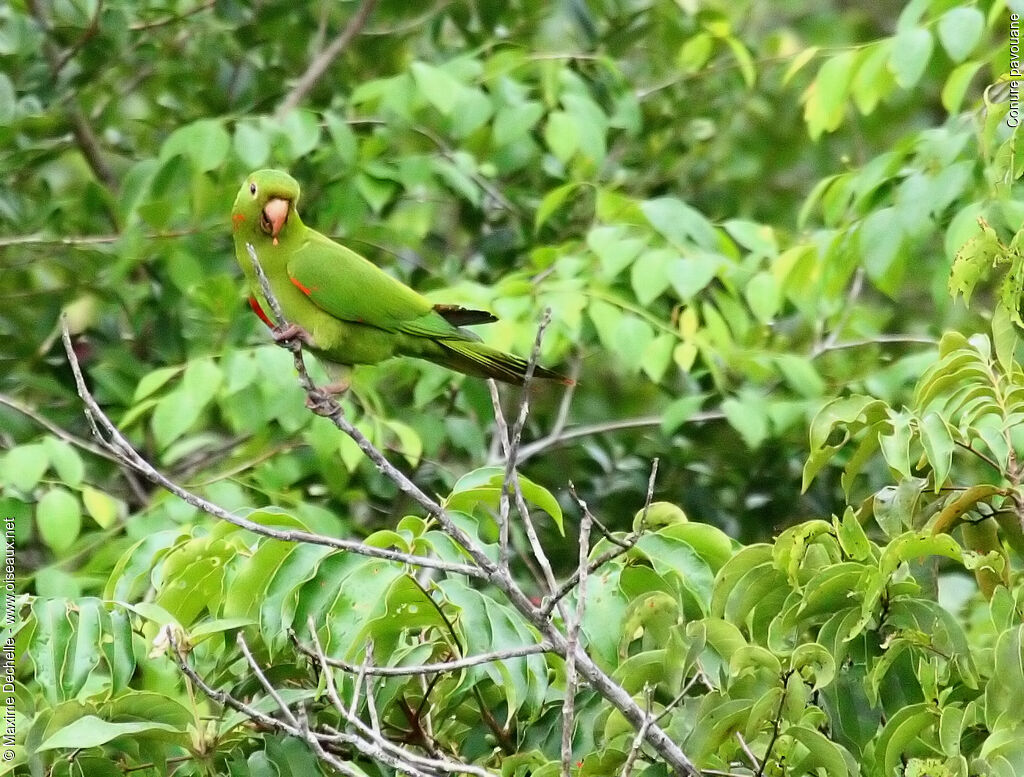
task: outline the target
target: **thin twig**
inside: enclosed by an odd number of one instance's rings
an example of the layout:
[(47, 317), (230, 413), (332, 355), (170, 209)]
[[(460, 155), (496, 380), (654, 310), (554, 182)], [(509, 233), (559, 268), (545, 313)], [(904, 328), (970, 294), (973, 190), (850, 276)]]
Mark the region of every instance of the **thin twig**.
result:
[[(439, 523), (446, 534), (467, 552), (487, 580), (503, 593), (515, 609), (533, 625), (551, 644), (553, 652), (566, 657), (568, 648), (565, 636), (512, 579), (510, 574), (489, 558), (484, 548), (477, 544), (451, 518), (441, 504), (428, 496), (395, 466), (345, 417), (341, 407), (333, 398), (323, 394), (311, 379), (302, 358), (301, 343), (297, 337), (292, 343), (282, 342), (282, 346), (292, 350), (299, 381), (310, 400), (317, 403), (316, 412), (327, 418), (352, 439), (372, 463), (404, 493), (408, 495)], [(645, 719), (644, 712), (627, 691), (604, 672), (583, 649), (577, 648), (574, 654), (578, 669), (596, 691), (617, 709), (637, 729)], [(660, 726), (651, 723), (647, 732), (647, 741), (675, 773), (689, 777), (697, 777), (699, 772), (694, 764)], [(286, 324), (268, 281), (260, 266), (257, 254), (251, 244), (247, 244), (247, 250), (252, 260), (261, 289), (273, 312), (279, 331)]]
[[(361, 673), (367, 676), (398, 676), (421, 675), (450, 672), (484, 664), (541, 654), (551, 651), (552, 647), (547, 641), (535, 644), (469, 656), (449, 661), (409, 666), (392, 666), (386, 667), (352, 663), (330, 657), (324, 659), (328, 665), (353, 674)], [(296, 643), (299, 649), (304, 653), (311, 656), (317, 655), (309, 648), (301, 643)]]
[[(78, 392), (86, 407), (86, 414), (95, 434), (102, 444), (122, 462), (149, 480), (209, 515), (260, 535), (288, 542), (304, 542), (357, 553), (362, 555), (424, 567), (435, 568), (472, 577), (483, 577), (482, 573), (476, 566), (409, 554), (394, 550), (372, 547), (360, 542), (327, 536), (304, 531), (269, 527), (236, 515), (173, 482), (156, 469), (137, 452), (101, 409), (86, 385), (80, 364), (72, 346), (67, 325), (64, 321), (62, 335), (65, 349), (75, 380)], [(99, 430), (100, 425), (105, 430), (106, 436)]]
[[(117, 186), (117, 179), (104, 157), (98, 140), (76, 98), (72, 97), (68, 103), (66, 111), (76, 143), (96, 177), (110, 190), (115, 190)], [(49, 63), (52, 76), (56, 78), (64, 64), (57, 47), (52, 38), (52, 31), (41, 10), (38, 0), (25, 0), (28, 10), (43, 34), (42, 48)]]
[[(563, 717), (561, 744), (561, 767), (562, 777), (570, 777), (572, 765), (572, 744), (575, 727), (575, 701), (578, 679), (576, 664), (576, 658), (580, 632), (585, 609), (588, 559), (590, 551), (590, 536), (592, 524), (592, 517), (589, 511), (584, 511), (581, 520), (579, 536), (579, 558), (577, 568), (578, 586), (575, 612), (569, 624), (567, 639), (567, 656), (565, 669), (566, 679), (566, 687), (562, 713)], [(645, 723), (638, 731), (645, 732), (650, 720), (649, 711), (645, 718)]]
[[(507, 483), (503, 481), (503, 485), (499, 499), (499, 509), (497, 519), (499, 531), (499, 562), (502, 568), (509, 569), (510, 559), (510, 528), (509, 524), (510, 506), (510, 496)], [(496, 430), (495, 435), (500, 449), (504, 454), (507, 460), (512, 461), (510, 435), (508, 426), (502, 409), (496, 381), (488, 378), (487, 382), (494, 411)], [(506, 468), (505, 481), (509, 479), (508, 468)]]
[(631, 777), (632, 771), (635, 763), (642, 749), (644, 738), (647, 728), (656, 719), (651, 715), (652, 698), (654, 689), (647, 683), (645, 683), (644, 690), (646, 716), (644, 722), (638, 730), (624, 764), (621, 773), (621, 777)]
[(289, 723), (294, 727), (300, 727), (299, 721), (274, 687), (267, 678), (252, 654), (244, 638), (243, 632), (239, 631), (236, 638), (236, 642), (241, 650), (252, 671), (266, 691), (273, 699)]
[(289, 93), (281, 103), (277, 111), (278, 116), (283, 116), (298, 106), (308, 94), (330, 66), (360, 32), (368, 20), (379, 0), (364, 0), (341, 33), (319, 54), (314, 59)]
[[(549, 436), (523, 446), (519, 452), (518, 459), (521, 463), (553, 447), (575, 439), (622, 430), (659, 427), (663, 421), (663, 415), (651, 415), (569, 427), (555, 436)], [(724, 413), (719, 410), (710, 410), (693, 414), (687, 419), (687, 423), (698, 423), (725, 419)]]
[(315, 650), (311, 655), (318, 663), (327, 683), (329, 698), (346, 723), (358, 733), (352, 734), (336, 731), (333, 736), (354, 746), (365, 754), (389, 766), (411, 774), (430, 776), (423, 770), (438, 770), (455, 774), (472, 774), (478, 777), (495, 777), (494, 773), (482, 768), (442, 757), (434, 758), (421, 756), (386, 739), (380, 732), (379, 723), (369, 726), (358, 718), (342, 701), (330, 673), (329, 662), (310, 619), (311, 632)]
[[(653, 491), (658, 469), (659, 459), (652, 460), (652, 469), (649, 479), (645, 502), (638, 528), (624, 539), (614, 539), (615, 548), (610, 549), (588, 563), (585, 571), (590, 574), (601, 568), (612, 560), (624, 554), (633, 548), (646, 531), (646, 522), (647, 516), (653, 496)], [(542, 608), (542, 613), (549, 614), (560, 601), (578, 585), (580, 572), (578, 568), (569, 579), (555, 590), (547, 600)], [(576, 492), (574, 486), (570, 485), (570, 492), (582, 511), (586, 515), (590, 514), (589, 506)], [(591, 515), (591, 520), (597, 520)]]

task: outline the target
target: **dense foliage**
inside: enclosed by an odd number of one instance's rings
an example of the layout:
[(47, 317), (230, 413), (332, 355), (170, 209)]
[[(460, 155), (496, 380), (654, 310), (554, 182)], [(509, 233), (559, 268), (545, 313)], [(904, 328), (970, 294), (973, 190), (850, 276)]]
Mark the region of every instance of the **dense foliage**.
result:
[[(1024, 152), (1008, 120), (1012, 15), (1003, 1), (839, 4), (619, 0), (290, 3), (277, 0), (19, 0), (0, 6), (0, 430), (0, 513), (13, 520), (18, 573), (17, 743), (0, 773), (43, 775), (304, 775), (335, 770), (277, 704), (283, 698), (317, 732), (360, 732), (346, 711), (416, 757), (450, 760), (472, 774), (666, 774), (670, 767), (648, 732), (662, 730), (699, 768), (736, 775), (999, 775), (1024, 774), (1024, 491), (1024, 378), (1020, 358)], [(501, 320), (479, 330), (490, 344), (528, 355), (544, 310), (552, 311), (539, 358), (580, 377), (575, 389), (535, 384), (513, 479), (487, 385), (414, 360), (360, 368), (341, 406), (357, 437), (308, 410), (289, 355), (248, 310), (231, 246), (228, 210), (243, 175), (260, 166), (284, 167), (303, 183), (302, 217), (436, 300), (492, 310)], [(63, 313), (91, 393), (165, 487), (92, 435), (60, 337)], [(582, 667), (568, 754), (560, 741), (576, 669), (563, 645), (576, 629), (588, 656), (653, 723), (638, 727)], [(453, 540), (447, 518), (496, 564), (513, 481), (537, 527), (512, 513), (509, 589)], [(360, 662), (407, 667), (539, 644), (551, 649), (426, 675), (356, 676)], [(298, 531), (473, 567), (434, 570), (294, 538)], [(555, 608), (550, 592), (578, 572), (579, 533), (596, 517), (590, 559), (611, 555)], [(326, 744), (357, 774), (392, 774), (395, 764), (342, 738)], [(444, 521), (359, 446), (360, 433), (426, 495), (438, 494)], [(237, 711), (184, 675), (181, 665), (266, 717)], [(501, 394), (512, 424), (519, 393)]]

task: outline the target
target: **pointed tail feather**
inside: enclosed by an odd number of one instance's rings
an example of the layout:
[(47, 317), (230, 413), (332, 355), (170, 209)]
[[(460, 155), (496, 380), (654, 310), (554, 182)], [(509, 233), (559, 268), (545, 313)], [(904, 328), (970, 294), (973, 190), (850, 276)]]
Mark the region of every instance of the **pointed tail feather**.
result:
[[(425, 357), (442, 365), (471, 376), (494, 379), (516, 385), (523, 385), (528, 364), (526, 360), (490, 347), (478, 342), (455, 340), (440, 340), (435, 342), (442, 347), (442, 353), (436, 356)], [(533, 377), (548, 380), (555, 380), (567, 385), (572, 385), (575, 381), (556, 372), (535, 364)]]
[(434, 308), (443, 318), (455, 327), (492, 323), (498, 320), (496, 316), (487, 311), (475, 310), (456, 305), (446, 304), (435, 304)]

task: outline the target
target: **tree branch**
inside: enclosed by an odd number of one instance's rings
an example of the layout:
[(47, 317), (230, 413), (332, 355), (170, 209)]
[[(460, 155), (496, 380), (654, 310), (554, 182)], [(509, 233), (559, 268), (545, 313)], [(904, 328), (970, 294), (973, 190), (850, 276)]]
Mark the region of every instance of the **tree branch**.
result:
[(279, 106), (276, 113), (279, 117), (284, 116), (299, 105), (334, 61), (344, 50), (365, 25), (379, 0), (364, 0), (361, 4), (338, 37), (333, 40), (330, 45), (314, 58), (292, 89)]

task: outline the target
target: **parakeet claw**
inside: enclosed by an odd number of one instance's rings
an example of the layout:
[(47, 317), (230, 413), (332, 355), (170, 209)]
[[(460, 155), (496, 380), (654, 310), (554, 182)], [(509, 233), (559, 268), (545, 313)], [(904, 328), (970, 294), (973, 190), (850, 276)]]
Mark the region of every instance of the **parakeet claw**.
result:
[(289, 344), (295, 341), (299, 342), (306, 346), (313, 346), (313, 339), (310, 333), (295, 323), (289, 323), (285, 328), (275, 328), (272, 332), (273, 339), (280, 344)]
[(329, 391), (330, 387), (318, 388), (316, 391), (308, 393), (305, 402), (307, 408), (318, 415), (328, 417), (338, 410), (339, 406), (335, 398), (334, 394)]

